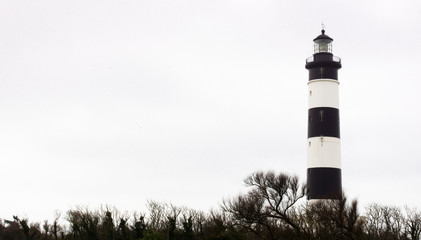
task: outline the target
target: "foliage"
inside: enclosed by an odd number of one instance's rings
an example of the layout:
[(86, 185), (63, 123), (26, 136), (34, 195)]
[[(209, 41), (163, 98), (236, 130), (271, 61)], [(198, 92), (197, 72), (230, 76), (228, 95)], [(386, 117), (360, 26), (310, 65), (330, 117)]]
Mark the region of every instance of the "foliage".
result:
[(211, 210), (207, 213), (184, 207), (180, 207), (170, 204), (153, 201), (147, 201), (148, 214), (123, 214), (117, 209), (108, 207), (98, 210), (79, 207), (69, 210), (66, 214), (56, 213), (53, 222), (31, 223), (25, 218), (13, 216), (13, 220), (0, 220), (0, 240), (136, 240), (249, 240), (253, 239), (276, 240), (280, 239), (309, 240), (349, 239), (374, 240), (421, 240), (421, 211), (407, 207), (403, 209), (392, 206), (385, 206), (373, 203), (366, 207), (364, 216), (359, 213), (357, 200), (349, 201), (345, 195), (336, 200), (330, 200), (304, 201), (307, 191), (305, 185), (300, 184), (298, 177), (282, 173), (266, 172), (257, 172), (244, 179), (249, 191), (233, 198), (223, 200), (221, 208)]

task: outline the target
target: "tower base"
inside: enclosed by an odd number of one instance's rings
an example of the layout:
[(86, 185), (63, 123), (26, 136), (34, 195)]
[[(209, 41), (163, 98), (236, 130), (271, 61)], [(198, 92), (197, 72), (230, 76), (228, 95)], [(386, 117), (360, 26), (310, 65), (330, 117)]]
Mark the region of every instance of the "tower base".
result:
[(307, 186), (309, 190), (308, 197), (309, 200), (314, 199), (338, 199), (341, 197), (342, 193), (341, 173), (341, 169), (337, 168), (326, 168), (320, 167), (322, 168), (307, 168)]

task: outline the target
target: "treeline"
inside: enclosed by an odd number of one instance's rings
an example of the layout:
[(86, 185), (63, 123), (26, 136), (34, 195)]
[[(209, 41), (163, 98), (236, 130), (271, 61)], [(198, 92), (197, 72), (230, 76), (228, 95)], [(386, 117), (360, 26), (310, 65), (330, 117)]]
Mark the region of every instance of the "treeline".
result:
[(52, 222), (35, 223), (15, 215), (11, 220), (0, 219), (0, 240), (139, 240), (241, 240), (262, 239), (269, 240), (292, 239), (296, 240), (313, 239), (327, 240), (331, 239), (404, 240), (420, 240), (421, 228), (421, 212), (406, 207), (402, 209), (395, 207), (372, 204), (366, 207), (364, 216), (360, 214), (357, 200), (350, 201), (344, 196), (337, 200), (329, 200), (309, 202), (305, 201), (307, 190), (304, 184), (300, 184), (297, 177), (281, 173), (277, 174), (270, 172), (256, 172), (248, 177), (245, 182), (248, 187), (248, 191), (233, 198), (224, 200), (219, 209), (206, 212), (153, 201), (147, 203), (147, 213), (143, 214), (135, 213), (129, 214), (121, 212), (114, 208), (106, 207), (99, 210), (91, 210), (87, 208), (80, 208), (72, 209), (63, 214), (57, 214)]

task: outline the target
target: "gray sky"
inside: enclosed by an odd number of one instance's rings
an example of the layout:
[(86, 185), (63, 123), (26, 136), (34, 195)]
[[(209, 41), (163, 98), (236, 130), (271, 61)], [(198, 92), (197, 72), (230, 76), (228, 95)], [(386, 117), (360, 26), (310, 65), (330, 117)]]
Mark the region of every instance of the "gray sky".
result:
[(113, 205), (122, 210), (143, 210), (147, 200), (164, 201), (204, 210), (218, 207), (221, 200), (245, 190), (242, 180), (255, 170), (276, 170), (298, 175), (304, 183), (306, 176), (307, 86), (308, 76), (304, 60), (312, 54), (312, 39), (320, 34), (322, 21), (326, 27), (326, 33), (334, 39), (333, 53), (342, 58), (343, 69), (339, 70), (343, 187), (350, 198), (358, 198), (363, 205), (373, 202), (421, 208), (421, 151), (420, 65), (421, 61), (421, 2), (417, 0), (384, 1), (245, 1), (169, 1), (102, 1), (28, 1), (2, 0), (0, 6), (0, 173), (2, 180), (0, 218), (10, 218), (14, 215), (25, 215), (31, 220), (41, 220), (52, 217), (55, 210), (65, 211), (80, 204), (95, 208), (103, 204)]

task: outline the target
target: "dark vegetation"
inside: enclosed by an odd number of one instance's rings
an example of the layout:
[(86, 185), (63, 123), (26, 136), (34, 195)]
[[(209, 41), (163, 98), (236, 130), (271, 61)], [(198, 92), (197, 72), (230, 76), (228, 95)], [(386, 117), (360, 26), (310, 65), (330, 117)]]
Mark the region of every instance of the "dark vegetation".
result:
[(245, 181), (249, 191), (234, 198), (224, 200), (219, 210), (211, 210), (207, 213), (191, 209), (153, 201), (147, 203), (148, 214), (123, 214), (114, 208), (106, 207), (100, 210), (90, 210), (86, 208), (71, 209), (64, 214), (57, 214), (52, 222), (45, 221), (41, 223), (29, 223), (28, 219), (15, 216), (10, 220), (0, 219), (0, 240), (121, 240), (243, 240), (260, 239), (269, 240), (292, 239), (296, 240), (307, 239), (328, 240), (332, 239), (409, 240), (420, 240), (421, 226), (421, 212), (408, 208), (402, 209), (395, 207), (372, 204), (365, 208), (364, 215), (359, 213), (357, 200), (350, 201), (344, 196), (338, 200), (326, 200), (309, 203), (305, 202), (306, 192), (305, 186), (300, 184), (298, 178), (284, 174), (276, 174), (272, 172), (257, 172), (248, 177)]

